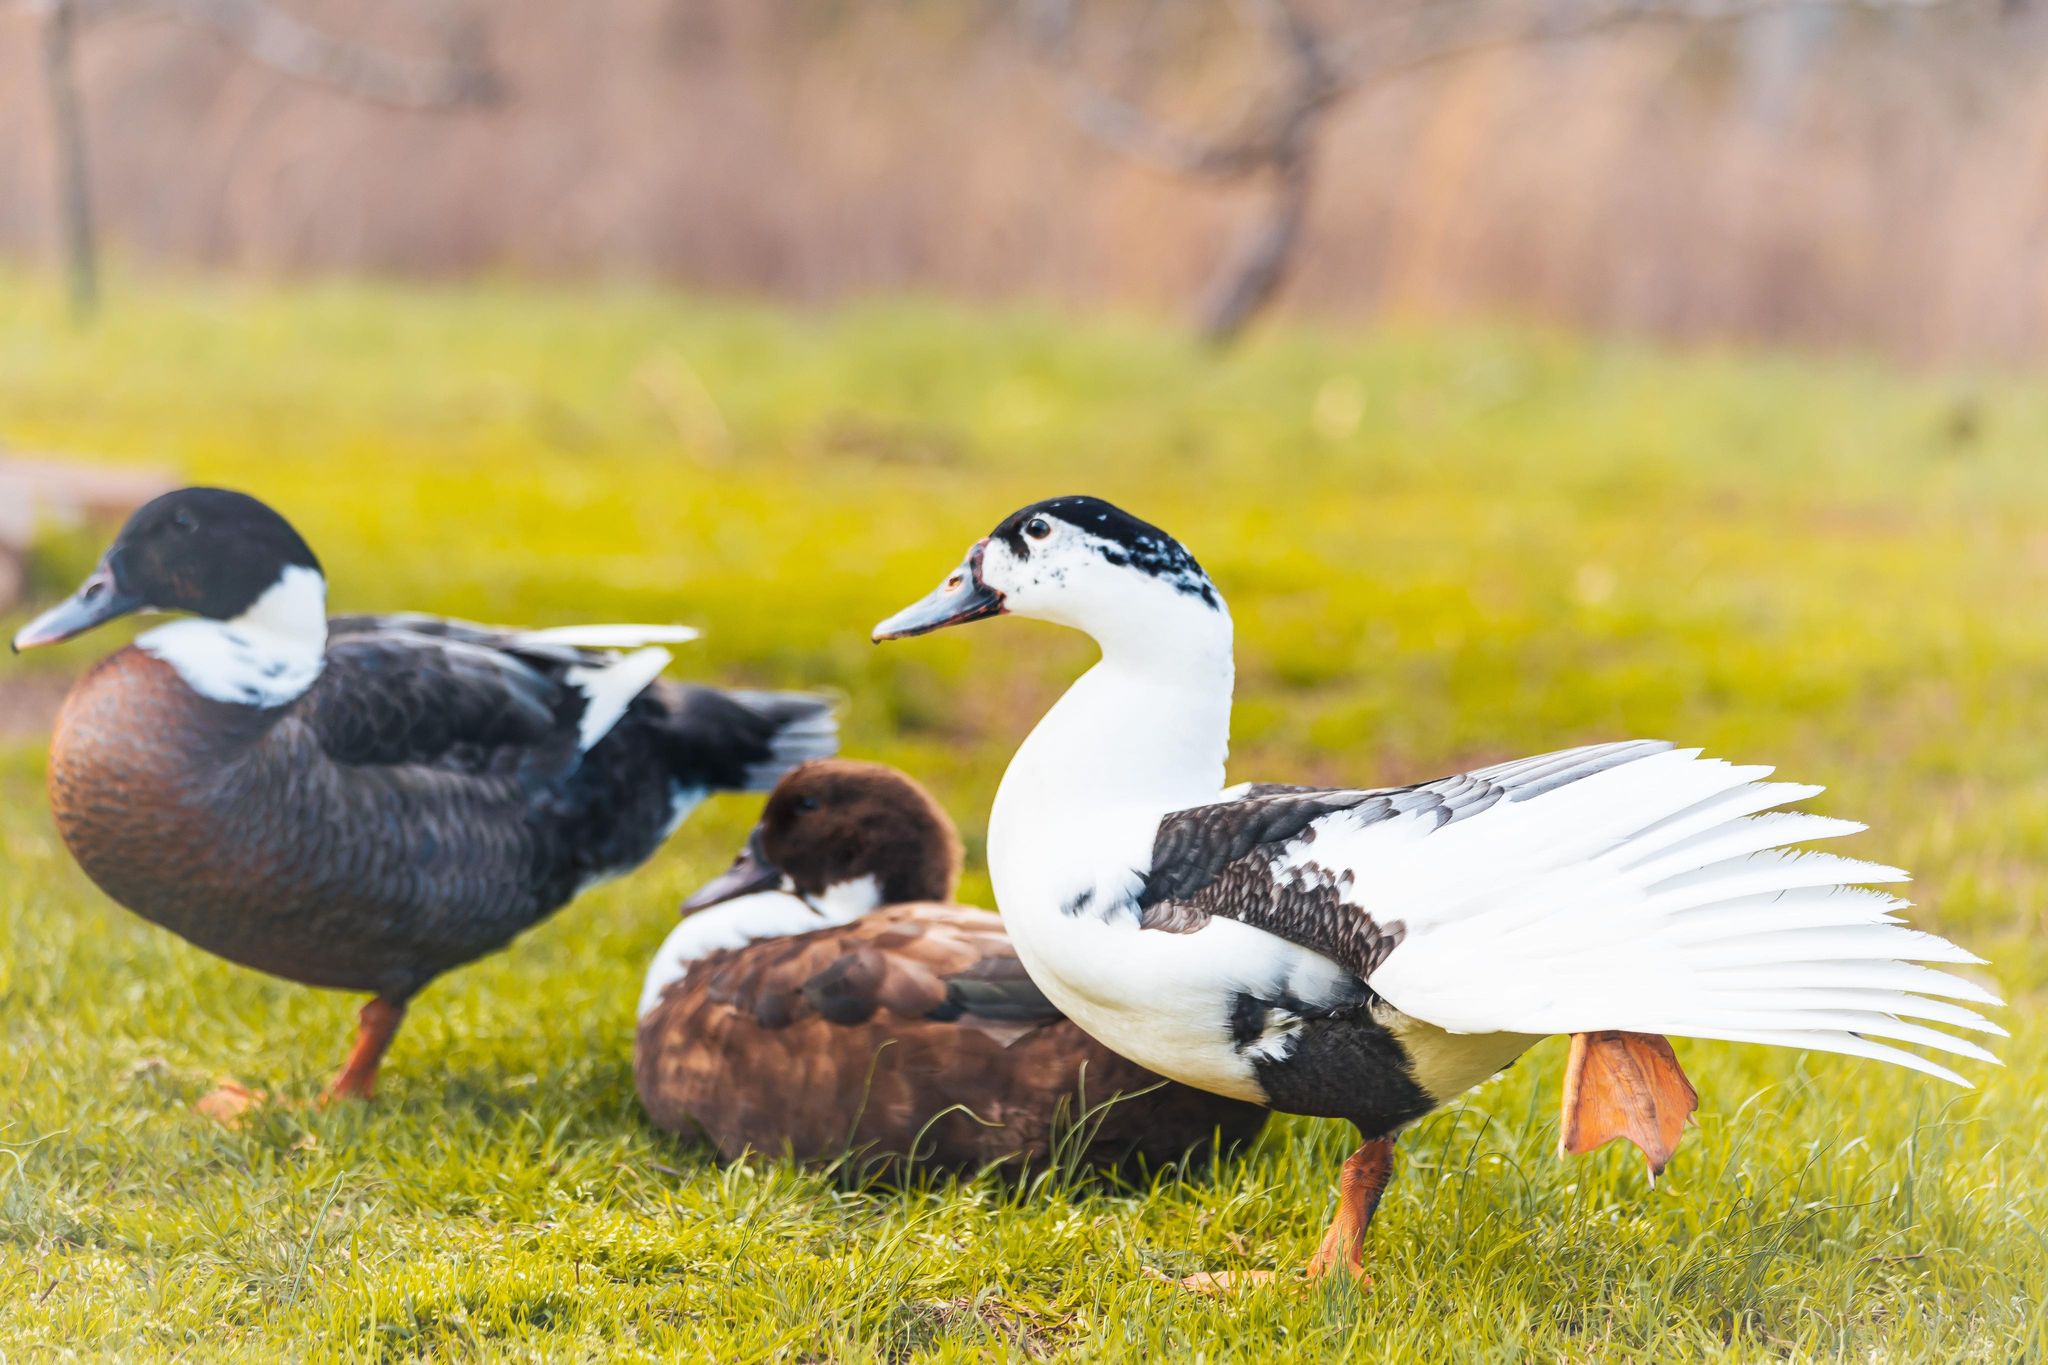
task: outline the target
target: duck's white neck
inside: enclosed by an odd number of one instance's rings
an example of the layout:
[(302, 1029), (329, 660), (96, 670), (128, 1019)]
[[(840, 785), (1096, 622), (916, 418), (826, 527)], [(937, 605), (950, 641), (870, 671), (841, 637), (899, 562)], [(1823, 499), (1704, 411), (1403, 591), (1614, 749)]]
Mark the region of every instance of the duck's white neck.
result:
[(835, 924), (848, 922), (872, 912), (881, 906), (882, 898), (879, 881), (873, 873), (862, 875), (828, 885), (822, 892), (802, 894), (802, 899), (827, 922)]
[(1001, 783), (991, 818), (988, 861), (1000, 905), (1021, 898), (1046, 899), (1052, 879), (1064, 879), (1060, 900), (1084, 896), (1098, 909), (1105, 909), (1149, 863), (1150, 838), (1161, 814), (1214, 798), (1223, 785), (1234, 677), (1231, 622), (1227, 610), (1185, 596), (1161, 602), (1157, 611), (1128, 629), (1099, 635), (1104, 655), (1051, 709), (1019, 749)]
[(299, 697), (317, 680), (323, 667), (327, 632), (325, 579), (317, 570), (292, 566), (245, 612), (230, 621), (194, 619), (175, 622), (142, 635), (136, 646), (172, 665), (191, 689), (214, 701), (267, 708), (281, 706)]

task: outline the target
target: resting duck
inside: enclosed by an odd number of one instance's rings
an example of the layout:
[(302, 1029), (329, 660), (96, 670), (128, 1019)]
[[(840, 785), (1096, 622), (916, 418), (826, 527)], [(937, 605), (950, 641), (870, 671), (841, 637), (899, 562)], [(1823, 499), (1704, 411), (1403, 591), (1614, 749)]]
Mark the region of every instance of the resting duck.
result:
[(1232, 1147), (1256, 1135), (1267, 1115), (1261, 1106), (1162, 1081), (1103, 1047), (1060, 1016), (1023, 971), (995, 915), (951, 903), (960, 864), (960, 841), (942, 809), (908, 776), (876, 764), (831, 760), (804, 764), (781, 780), (733, 867), (690, 898), (647, 975), (636, 1042), (636, 1077), (643, 1104), (661, 1127), (706, 1138), (728, 1160), (750, 1149), (818, 1160), (850, 1154), (865, 1166), (909, 1165), (954, 1172), (1045, 1161), (1066, 1132), (1089, 1134), (1076, 1155), (1087, 1165), (1159, 1165), (1185, 1157), (1217, 1138)]
[(1775, 809), (1820, 791), (1653, 741), (1590, 745), (1402, 788), (1222, 787), (1233, 686), (1232, 620), (1215, 586), (1186, 549), (1166, 533), (1092, 497), (1037, 502), (1004, 519), (929, 596), (875, 627), (878, 641), (1006, 614), (1051, 620), (1091, 634), (1103, 655), (1036, 726), (1007, 769), (990, 818), (989, 865), (999, 907), (1021, 960), (1055, 1006), (1119, 1053), (1178, 1081), (1287, 1112), (1351, 1120), (1363, 1142), (1343, 1168), (1339, 1207), (1308, 1273), (1361, 1269), (1364, 1234), (1389, 1176), (1395, 1132), (1494, 1074), (1546, 1034), (1571, 1034), (1561, 1146), (1576, 1153), (1627, 1136), (1660, 1172), (1695, 1101), (1664, 1035), (1772, 1044), (1878, 1058), (1965, 1085), (1956, 1072), (1884, 1039), (1991, 1062), (1983, 1048), (1916, 1020), (1998, 1035), (2004, 1031), (1954, 1001), (1998, 1003), (1976, 984), (1916, 963), (1978, 963), (1970, 953), (1898, 920), (1902, 902), (1858, 884), (1904, 881), (1900, 870), (1786, 846), (1861, 830), (1847, 821)]
[(614, 626), (515, 632), (420, 616), (327, 618), (325, 580), (313, 552), (280, 514), (243, 493), (193, 487), (162, 496), (135, 513), (80, 591), (15, 636), (16, 651), (53, 644), (133, 612), (181, 612), (194, 617), (152, 630), (92, 668), (71, 691), (54, 726), (48, 784), (60, 835), (85, 872), (116, 901), (220, 957), (308, 985), (369, 993), (354, 1048), (330, 1095), (367, 1098), (411, 997), (439, 974), (498, 948), (596, 882), (637, 867), (709, 791), (766, 789), (792, 764), (833, 751), (835, 728), (829, 704), (808, 696), (717, 691), (656, 681), (670, 655), (651, 644), (691, 638), (679, 627)]

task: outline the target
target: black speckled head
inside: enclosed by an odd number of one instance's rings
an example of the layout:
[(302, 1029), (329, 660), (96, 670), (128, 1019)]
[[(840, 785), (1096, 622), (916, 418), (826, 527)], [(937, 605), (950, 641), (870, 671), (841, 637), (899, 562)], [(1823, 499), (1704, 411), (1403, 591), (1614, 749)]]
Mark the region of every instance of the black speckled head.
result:
[(1162, 612), (1195, 629), (1185, 610), (1228, 624), (1221, 597), (1193, 555), (1171, 535), (1096, 497), (1069, 496), (1042, 500), (1015, 511), (970, 550), (966, 559), (930, 596), (876, 626), (876, 640), (899, 638), (995, 615), (1018, 614), (1075, 626), (1103, 642), (1155, 634)]
[(319, 562), (301, 536), (278, 513), (251, 496), (228, 490), (195, 486), (163, 495), (135, 511), (92, 575), (73, 597), (26, 627), (14, 640), (17, 650), (54, 643), (135, 611), (180, 612), (224, 622), (240, 618), (295, 569), (319, 575)]
[(1052, 521), (1063, 522), (1100, 544), (1095, 552), (1114, 567), (1128, 567), (1158, 579), (1178, 592), (1195, 597), (1212, 607), (1218, 602), (1214, 587), (1192, 554), (1168, 533), (1097, 497), (1073, 495), (1043, 500), (1012, 513), (991, 534), (990, 539), (1001, 541), (1018, 560), (1030, 560), (1034, 546), (1050, 539)]

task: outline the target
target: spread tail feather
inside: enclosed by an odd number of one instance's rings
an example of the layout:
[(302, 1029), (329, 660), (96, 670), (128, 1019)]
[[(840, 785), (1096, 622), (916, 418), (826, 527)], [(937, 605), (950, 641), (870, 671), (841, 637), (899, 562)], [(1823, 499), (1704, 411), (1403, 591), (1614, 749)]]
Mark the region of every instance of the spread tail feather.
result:
[(1971, 981), (1921, 963), (1972, 964), (1981, 960), (1947, 940), (1904, 924), (1905, 902), (1865, 886), (1906, 880), (1897, 868), (1784, 846), (1856, 832), (1859, 824), (1773, 808), (1814, 795), (1819, 788), (1761, 781), (1770, 771), (1699, 759), (1697, 750), (1643, 753), (1525, 800), (1508, 801), (1417, 838), (1373, 838), (1375, 826), (1360, 830), (1342, 862), (1357, 878), (1349, 894), (1383, 923), (1400, 920), (1406, 937), (1373, 974), (1372, 986), (1400, 1010), (1455, 1032), (1590, 1033), (1609, 1031), (1764, 1043), (1875, 1058), (1967, 1085), (1957, 1072), (1892, 1043), (1993, 1062), (1985, 1048), (1943, 1029), (1998, 1035), (2004, 1030), (1956, 1001), (1995, 1006), (1998, 998)]

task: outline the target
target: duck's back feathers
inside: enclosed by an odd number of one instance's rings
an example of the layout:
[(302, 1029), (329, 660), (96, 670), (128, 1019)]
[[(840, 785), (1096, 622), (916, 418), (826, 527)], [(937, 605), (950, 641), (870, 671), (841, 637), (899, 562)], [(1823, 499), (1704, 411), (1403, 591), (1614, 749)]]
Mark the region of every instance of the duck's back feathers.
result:
[(1905, 880), (1896, 869), (1783, 846), (1853, 832), (1861, 826), (1801, 813), (1760, 814), (1815, 794), (1819, 788), (1761, 782), (1770, 769), (1737, 767), (1658, 743), (1630, 742), (1545, 755), (1407, 788), (1366, 791), (1281, 791), (1176, 813), (1163, 819), (1140, 910), (1148, 927), (1190, 931), (1214, 915), (1237, 919), (1339, 962), (1401, 1012), (1454, 1034), (1549, 1034), (1607, 1029), (1789, 1045), (1879, 1058), (1960, 1082), (1953, 1071), (1872, 1038), (1894, 1039), (1985, 1060), (1977, 1045), (1904, 1019), (1931, 1019), (1968, 1030), (2001, 1031), (1948, 999), (1994, 1002), (1979, 986), (1913, 963), (1977, 961), (1945, 940), (1909, 929), (1891, 913), (1904, 903), (1860, 885)]
[[(720, 690), (658, 681), (669, 655), (656, 644), (693, 638), (684, 627), (608, 626), (516, 631), (415, 614), (337, 617), (331, 622), (326, 670), (301, 707), (325, 751), (339, 763), (450, 766), (469, 771), (516, 769), (531, 784), (555, 780), (621, 726), (638, 732), (659, 754), (679, 786), (693, 792), (764, 789), (799, 762), (833, 753), (837, 729), (830, 701), (807, 694)], [(612, 647), (634, 649), (624, 656), (601, 651)]]
[(1108, 1107), (1083, 1157), (1092, 1164), (1112, 1164), (1134, 1156), (1157, 1163), (1180, 1158), (1219, 1130), (1233, 1143), (1255, 1134), (1265, 1115), (1256, 1107), (1168, 1085), (1102, 1047), (1061, 1017), (1023, 972), (997, 918), (963, 907), (913, 903), (884, 908), (851, 923), (707, 954), (666, 991), (640, 1022), (635, 1071), (648, 1113), (665, 1129), (701, 1135), (728, 1159), (751, 1149), (825, 1160), (849, 1153), (862, 1168), (912, 1155), (921, 1167), (965, 1171), (1009, 1161), (1046, 1159), (1063, 1127), (1115, 1095), (1134, 1096)]
[(506, 750), (522, 755), (554, 750), (563, 762), (578, 752), (574, 739), (584, 699), (566, 684), (567, 664), (549, 665), (485, 643), (408, 629), (388, 628), (337, 633), (329, 642), (323, 674), (299, 705), (298, 715), (330, 759), (351, 766), (424, 764), (480, 771)]

